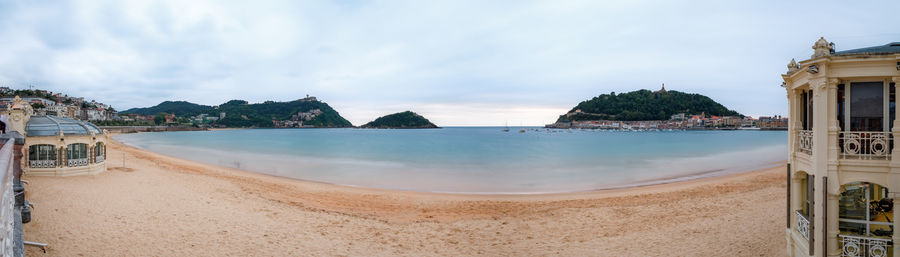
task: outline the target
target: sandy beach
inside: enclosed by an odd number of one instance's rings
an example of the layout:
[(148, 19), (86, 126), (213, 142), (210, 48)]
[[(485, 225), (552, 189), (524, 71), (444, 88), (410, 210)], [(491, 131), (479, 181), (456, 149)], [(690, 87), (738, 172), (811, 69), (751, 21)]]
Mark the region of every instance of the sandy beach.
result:
[[(28, 198), (35, 205), (32, 222), (24, 225), (25, 240), (50, 243), (46, 253), (27, 246), (27, 256), (634, 256), (762, 256), (785, 256), (784, 223), (785, 190), (784, 166), (734, 175), (658, 185), (580, 193), (538, 195), (457, 195), (354, 188), (270, 176), (174, 158), (111, 142), (108, 148), (108, 171), (97, 175), (66, 177), (39, 177), (26, 175)], [(123, 156), (127, 167), (122, 168)]]

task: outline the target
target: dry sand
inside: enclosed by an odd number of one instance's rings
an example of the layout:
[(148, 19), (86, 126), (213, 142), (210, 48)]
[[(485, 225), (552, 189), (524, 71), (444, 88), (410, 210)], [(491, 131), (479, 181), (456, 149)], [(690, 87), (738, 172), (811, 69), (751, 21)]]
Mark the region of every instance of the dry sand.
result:
[[(660, 185), (582, 193), (519, 196), (455, 195), (354, 188), (268, 176), (174, 158), (111, 142), (108, 149), (108, 171), (101, 174), (71, 177), (28, 177), (27, 198), (35, 204), (32, 222), (24, 225), (25, 240), (50, 243), (46, 253), (27, 246), (27, 256), (433, 256), (785, 256), (784, 217), (785, 195), (784, 166), (736, 175)], [(129, 169), (121, 169), (123, 152)]]

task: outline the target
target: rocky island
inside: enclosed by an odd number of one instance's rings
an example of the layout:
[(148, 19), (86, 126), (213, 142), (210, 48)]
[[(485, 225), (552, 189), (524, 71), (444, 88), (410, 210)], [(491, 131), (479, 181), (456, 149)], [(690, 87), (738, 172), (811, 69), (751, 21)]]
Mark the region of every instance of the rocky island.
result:
[(410, 129), (433, 128), (440, 128), (429, 121), (429, 120), (422, 116), (410, 111), (406, 111), (380, 117), (373, 121), (363, 125), (359, 128), (371, 128), (388, 129), (392, 128), (401, 129)]

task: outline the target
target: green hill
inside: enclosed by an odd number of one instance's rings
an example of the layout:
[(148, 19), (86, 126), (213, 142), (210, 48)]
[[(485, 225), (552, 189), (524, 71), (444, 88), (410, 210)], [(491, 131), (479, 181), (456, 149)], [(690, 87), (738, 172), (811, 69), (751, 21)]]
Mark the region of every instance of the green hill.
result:
[(286, 120), (299, 112), (307, 112), (317, 109), (323, 112), (310, 120), (302, 122), (305, 125), (311, 125), (317, 127), (352, 127), (352, 124), (341, 116), (338, 112), (333, 109), (326, 103), (315, 100), (308, 100), (300, 99), (288, 102), (280, 102), (268, 101), (261, 103), (249, 104), (245, 101), (241, 100), (232, 100), (219, 106), (215, 114), (216, 116), (220, 112), (226, 112), (226, 117), (218, 121), (217, 124), (232, 127), (273, 127), (272, 120)]
[(123, 113), (130, 113), (142, 115), (155, 115), (158, 113), (162, 113), (175, 114), (179, 116), (191, 116), (208, 112), (214, 109), (215, 107), (196, 104), (184, 101), (165, 101), (155, 106), (144, 108), (133, 108), (120, 112)]
[(396, 113), (380, 117), (373, 121), (359, 127), (362, 128), (404, 128), (408, 129), (415, 128), (440, 128), (422, 116), (410, 111), (406, 111), (404, 112)]
[(232, 100), (216, 107), (200, 105), (182, 101), (166, 101), (156, 106), (145, 108), (135, 108), (124, 111), (121, 113), (133, 113), (143, 115), (155, 115), (159, 113), (173, 113), (181, 117), (205, 114), (217, 118), (222, 111), (227, 115), (215, 124), (230, 127), (274, 127), (273, 120), (287, 120), (301, 112), (307, 112), (317, 109), (322, 112), (310, 120), (302, 122), (303, 124), (318, 127), (352, 127), (352, 124), (326, 103), (315, 100), (301, 99), (292, 101), (282, 102), (269, 101), (251, 104), (243, 100)]
[(569, 113), (560, 116), (557, 122), (588, 120), (623, 120), (627, 121), (644, 120), (668, 120), (671, 115), (679, 113), (694, 114), (706, 113), (707, 115), (724, 116), (742, 116), (741, 114), (729, 109), (706, 96), (676, 91), (654, 92), (647, 90), (640, 90), (621, 94), (610, 93), (601, 95), (580, 103), (569, 111)]

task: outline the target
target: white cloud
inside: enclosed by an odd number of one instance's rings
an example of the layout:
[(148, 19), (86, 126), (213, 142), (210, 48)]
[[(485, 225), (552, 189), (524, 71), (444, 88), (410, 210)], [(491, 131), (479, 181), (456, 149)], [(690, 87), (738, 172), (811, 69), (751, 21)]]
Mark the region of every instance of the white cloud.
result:
[[(505, 122), (538, 125), (552, 122), (558, 114), (597, 94), (658, 87), (664, 81), (669, 89), (705, 94), (747, 115), (785, 114), (786, 102), (779, 75), (790, 58), (807, 58), (812, 42), (820, 35), (837, 42), (839, 50), (895, 42), (900, 32), (866, 8), (846, 3), (685, 1), (681, 2), (522, 1), (344, 1), (328, 2), (267, 1), (261, 2), (169, 1), (83, 1), (48, 3), (10, 2), (0, 6), (0, 83), (36, 82), (44, 88), (96, 99), (121, 109), (150, 106), (165, 100), (183, 100), (212, 105), (236, 98), (254, 102), (298, 99), (310, 93), (326, 101), (357, 125), (381, 115), (410, 108), (443, 125), (501, 125)], [(832, 13), (851, 13), (855, 19), (822, 19)], [(882, 9), (897, 9), (899, 2), (881, 2)]]

